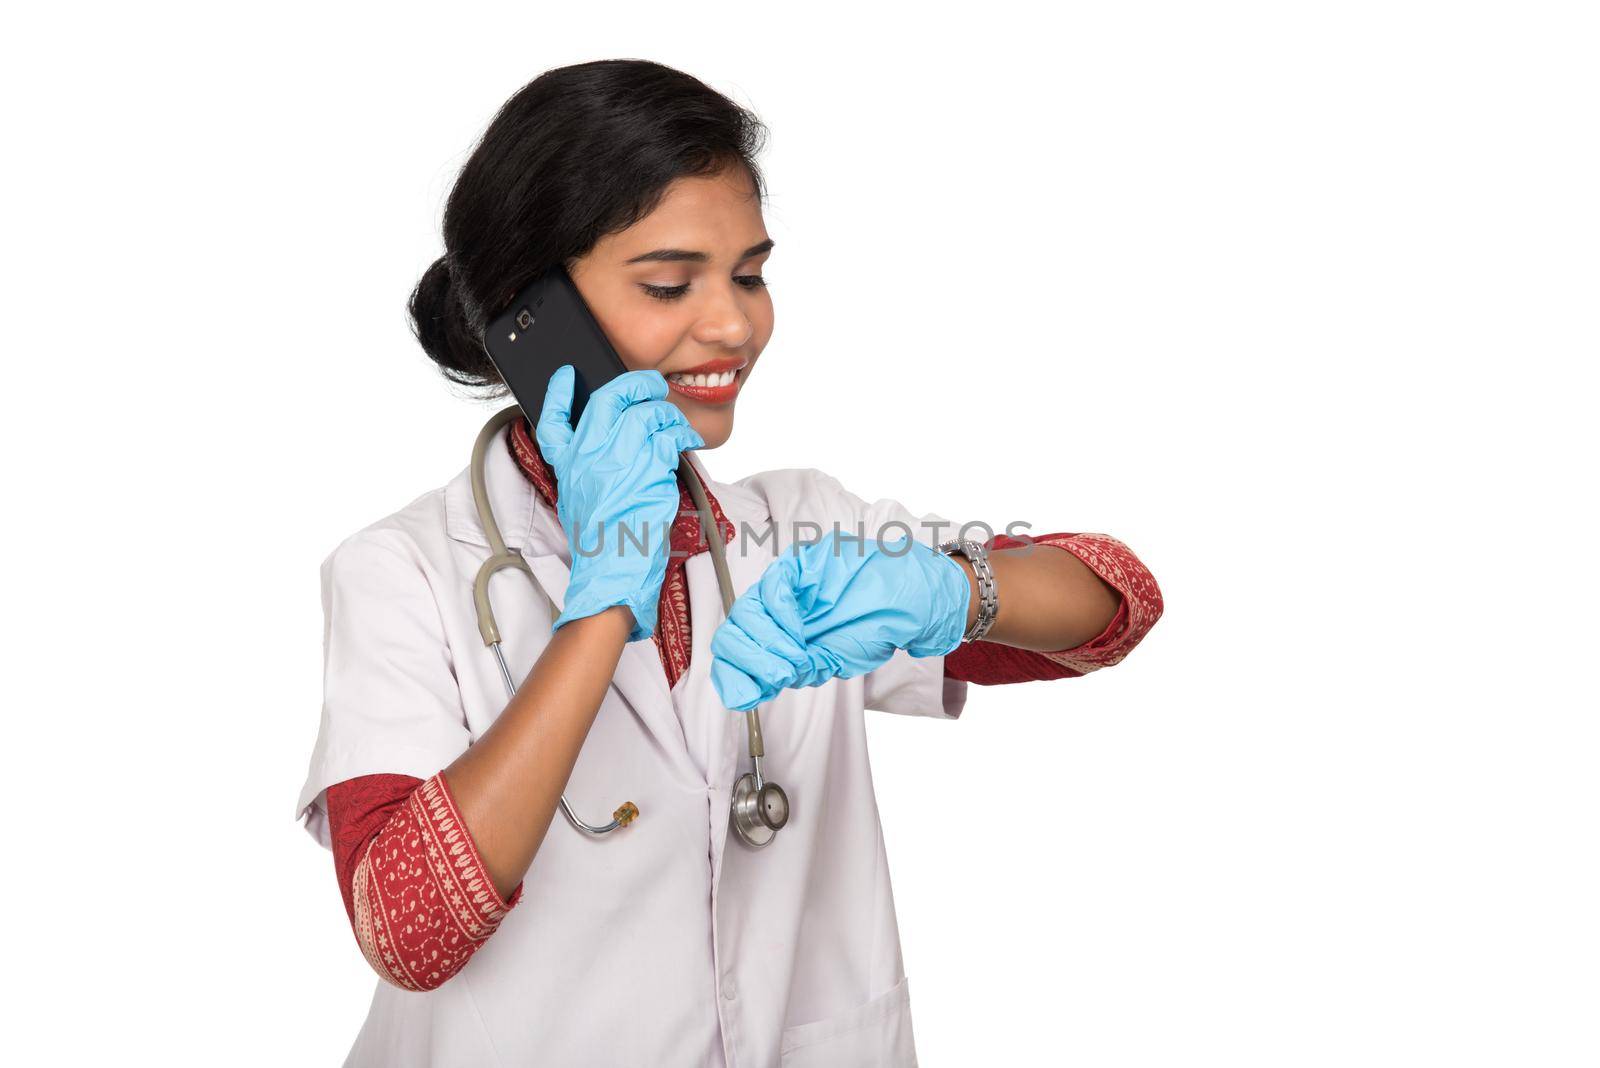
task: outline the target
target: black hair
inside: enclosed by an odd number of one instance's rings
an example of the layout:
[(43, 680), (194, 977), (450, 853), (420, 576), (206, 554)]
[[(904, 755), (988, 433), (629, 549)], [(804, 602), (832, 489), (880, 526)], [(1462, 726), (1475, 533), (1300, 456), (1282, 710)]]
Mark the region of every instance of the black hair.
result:
[(765, 181), (754, 159), (765, 143), (767, 129), (754, 114), (685, 72), (647, 60), (611, 58), (551, 69), (527, 84), (502, 105), (463, 166), (447, 199), (442, 228), (446, 252), (421, 276), (408, 301), (413, 333), (443, 374), (454, 382), (503, 394), (505, 388), (480, 345), (485, 328), (523, 286), (544, 271), (587, 253), (604, 235), (622, 230), (651, 212), (674, 179), (715, 175), (732, 164), (747, 168), (758, 196), (765, 198)]

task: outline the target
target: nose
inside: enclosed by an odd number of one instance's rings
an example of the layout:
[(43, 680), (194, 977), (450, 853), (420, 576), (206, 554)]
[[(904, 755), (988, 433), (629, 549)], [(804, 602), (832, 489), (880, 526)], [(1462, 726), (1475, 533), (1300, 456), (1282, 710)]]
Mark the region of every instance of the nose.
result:
[(696, 325), (694, 336), (701, 343), (737, 348), (748, 342), (753, 332), (753, 324), (745, 313), (734, 284), (730, 283), (706, 310)]

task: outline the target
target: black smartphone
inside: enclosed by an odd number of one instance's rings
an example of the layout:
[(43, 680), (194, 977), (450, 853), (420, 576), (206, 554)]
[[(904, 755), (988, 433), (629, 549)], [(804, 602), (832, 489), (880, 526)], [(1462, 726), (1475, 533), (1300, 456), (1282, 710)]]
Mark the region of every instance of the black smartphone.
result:
[(591, 393), (627, 370), (563, 266), (556, 265), (520, 289), (505, 311), (490, 323), (483, 338), (486, 353), (531, 424), (537, 426), (550, 375), (562, 364), (572, 364), (575, 370), (571, 422), (575, 428)]

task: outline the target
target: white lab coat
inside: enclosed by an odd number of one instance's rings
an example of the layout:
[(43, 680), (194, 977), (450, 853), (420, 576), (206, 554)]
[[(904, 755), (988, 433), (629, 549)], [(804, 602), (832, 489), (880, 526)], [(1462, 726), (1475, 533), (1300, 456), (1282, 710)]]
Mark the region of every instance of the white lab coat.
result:
[[(743, 714), (725, 709), (709, 679), (710, 641), (724, 614), (709, 552), (700, 552), (686, 565), (694, 636), (691, 667), (670, 692), (652, 640), (626, 646), (564, 792), (582, 819), (603, 823), (625, 799), (642, 811), (634, 824), (597, 839), (577, 831), (558, 809), (526, 878), (523, 898), (462, 970), (433, 992), (408, 992), (378, 980), (368, 1015), (345, 1064), (358, 1066), (491, 1065), (789, 1068), (916, 1065), (910, 1004), (864, 729), (863, 709), (955, 719), (965, 703), (967, 684), (943, 678), (943, 657), (914, 659), (902, 652), (866, 676), (783, 692), (762, 710), (767, 774), (791, 799), (792, 819), (766, 849), (750, 850), (728, 827), (733, 782), (750, 768)], [(364, 773), (404, 773), (424, 779), (448, 764), (489, 727), (507, 702), (503, 682), (476, 625), (470, 586), (487, 549), (465, 472), (341, 542), (322, 565), (326, 655), (325, 708), (296, 813), (312, 835), (328, 846), (324, 790)], [(866, 502), (817, 469), (776, 470), (721, 484), (690, 454), (733, 524), (777, 533), (762, 544), (742, 533), (727, 548), (736, 593), (745, 590), (796, 534), (808, 541), (837, 522), (847, 532), (900, 520), (925, 544), (953, 535), (955, 526), (935, 513), (915, 515), (891, 499)], [(498, 523), (559, 608), (571, 561), (564, 532), (500, 440), (490, 446), (485, 476)], [(550, 610), (520, 572), (501, 571), (490, 584), (509, 662), (519, 678), (530, 669), (550, 636)]]

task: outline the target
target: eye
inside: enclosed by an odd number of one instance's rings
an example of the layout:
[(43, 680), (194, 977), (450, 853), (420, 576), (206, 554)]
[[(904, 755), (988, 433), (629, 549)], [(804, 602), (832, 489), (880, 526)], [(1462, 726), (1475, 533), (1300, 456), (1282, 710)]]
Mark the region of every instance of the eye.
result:
[(646, 283), (641, 283), (641, 286), (648, 295), (657, 299), (668, 301), (680, 298), (688, 289), (688, 283), (677, 286), (663, 286)]
[[(665, 301), (680, 299), (690, 287), (688, 283), (676, 286), (665, 286), (648, 283), (640, 283), (641, 288), (651, 297)], [(762, 275), (745, 275), (735, 276), (734, 281), (741, 286), (751, 291), (765, 287), (767, 283)]]

